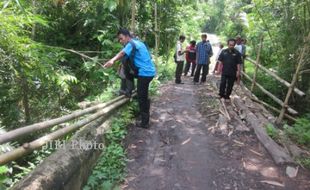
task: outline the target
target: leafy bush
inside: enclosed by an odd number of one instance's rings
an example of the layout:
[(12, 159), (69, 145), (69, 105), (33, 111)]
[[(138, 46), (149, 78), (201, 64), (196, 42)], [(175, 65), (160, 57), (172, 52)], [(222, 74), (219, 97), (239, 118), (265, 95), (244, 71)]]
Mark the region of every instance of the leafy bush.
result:
[(112, 123), (111, 129), (106, 133), (105, 138), (106, 136), (106, 141), (108, 145), (98, 160), (96, 165), (91, 175), (88, 179), (87, 185), (83, 188), (84, 190), (97, 189), (113, 189), (116, 183), (124, 179), (124, 172), (126, 165), (126, 160), (125, 151), (122, 146), (120, 142), (125, 138), (126, 132), (126, 126), (131, 120), (133, 118), (131, 106), (128, 106), (124, 111), (113, 119), (111, 123)]
[(279, 134), (277, 130), (272, 124), (268, 124), (266, 127), (266, 131), (269, 136), (273, 139), (274, 139), (274, 140), (278, 138), (279, 137), (278, 133)]
[(285, 127), (285, 130), (289, 137), (291, 138), (298, 143), (302, 145), (306, 145), (306, 146), (310, 147), (310, 120), (306, 118), (299, 118), (293, 126), (294, 127)]
[(309, 169), (310, 169), (310, 158), (298, 158), (297, 161), (299, 164)]

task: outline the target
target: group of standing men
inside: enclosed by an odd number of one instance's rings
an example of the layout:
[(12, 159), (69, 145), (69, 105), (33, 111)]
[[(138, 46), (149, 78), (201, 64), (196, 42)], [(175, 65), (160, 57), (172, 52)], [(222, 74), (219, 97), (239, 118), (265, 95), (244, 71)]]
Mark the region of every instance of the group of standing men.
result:
[[(137, 94), (140, 111), (140, 116), (141, 120), (136, 124), (140, 127), (146, 128), (148, 127), (150, 116), (150, 102), (148, 95), (149, 85), (156, 73), (156, 69), (146, 45), (142, 42), (132, 36), (128, 30), (124, 29), (120, 29), (117, 34), (119, 42), (124, 46), (117, 54), (103, 65), (104, 69), (111, 66), (117, 61), (122, 60), (122, 65), (126, 64), (128, 72), (124, 72), (126, 81), (130, 79), (130, 94), (133, 87), (133, 77), (137, 78)], [(202, 41), (196, 45), (196, 41), (191, 41), (189, 46), (185, 49), (182, 48), (182, 44), (185, 40), (185, 36), (180, 36), (177, 45), (175, 57), (175, 62), (177, 63), (175, 77), (175, 84), (182, 84), (181, 78), (185, 59), (186, 58), (186, 64), (184, 72), (186, 76), (191, 66), (192, 66), (191, 74), (194, 78), (193, 80), (194, 84), (201, 83), (205, 83), (209, 68), (210, 58), (213, 54), (212, 46), (208, 40), (206, 34), (202, 34), (201, 37)], [(218, 70), (222, 75), (219, 95), (222, 98), (228, 99), (233, 87), (234, 82), (240, 75), (242, 60), (242, 54), (238, 51), (245, 51), (245, 46), (241, 47), (236, 46), (236, 39), (230, 39), (227, 44), (228, 48), (221, 51), (218, 58), (219, 65)], [(132, 76), (128, 76), (130, 72)], [(238, 38), (237, 40), (237, 46), (238, 44)]]
[[(184, 72), (184, 76), (188, 76), (187, 75), (191, 66), (191, 76), (195, 78), (192, 79), (194, 84), (206, 82), (206, 77), (209, 71), (210, 58), (213, 54), (212, 46), (207, 38), (207, 34), (201, 34), (201, 41), (196, 45), (196, 41), (191, 41), (189, 46), (184, 49), (182, 48), (182, 44), (185, 40), (185, 36), (181, 35), (177, 43), (175, 57), (176, 66), (175, 77), (175, 84), (183, 84), (181, 78), (183, 70), (184, 62), (186, 61)], [(240, 36), (237, 36), (236, 39), (229, 39), (227, 42), (227, 49), (221, 49), (224, 47), (220, 43), (220, 50), (217, 56), (216, 61), (216, 65), (213, 73), (221, 74), (221, 80), (219, 93), (219, 97), (229, 101), (235, 80), (240, 81), (241, 71), (242, 69), (244, 72), (244, 62), (246, 50), (246, 46)]]
[[(186, 76), (189, 70), (190, 66), (192, 66), (191, 74), (194, 78), (193, 80), (194, 84), (197, 84), (200, 79), (200, 83), (205, 83), (206, 81), (206, 77), (208, 73), (209, 69), (210, 58), (213, 54), (213, 52), (212, 47), (210, 43), (207, 39), (207, 34), (202, 34), (201, 37), (202, 41), (200, 42), (196, 45), (196, 41), (191, 41), (189, 46), (185, 49), (183, 49), (182, 44), (185, 40), (185, 36), (181, 35), (177, 43), (176, 52), (176, 62), (175, 83), (178, 84), (184, 84), (181, 80), (185, 59), (186, 59), (186, 63), (184, 71), (184, 75)], [(201, 72), (202, 70), (202, 74), (201, 76)]]

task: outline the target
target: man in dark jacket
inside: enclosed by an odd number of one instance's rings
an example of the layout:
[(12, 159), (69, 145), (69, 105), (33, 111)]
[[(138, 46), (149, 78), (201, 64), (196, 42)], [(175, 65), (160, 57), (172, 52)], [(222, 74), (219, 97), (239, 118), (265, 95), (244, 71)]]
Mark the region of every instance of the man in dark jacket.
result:
[(240, 64), (242, 63), (241, 56), (240, 52), (234, 48), (234, 47), (236, 43), (235, 39), (229, 39), (227, 43), (228, 47), (228, 48), (223, 50), (220, 55), (218, 59), (219, 63), (220, 63), (221, 73), (221, 77), (220, 90), (219, 92), (220, 98), (224, 98), (225, 100), (229, 100), (233, 88), (234, 82), (239, 76), (240, 78)]

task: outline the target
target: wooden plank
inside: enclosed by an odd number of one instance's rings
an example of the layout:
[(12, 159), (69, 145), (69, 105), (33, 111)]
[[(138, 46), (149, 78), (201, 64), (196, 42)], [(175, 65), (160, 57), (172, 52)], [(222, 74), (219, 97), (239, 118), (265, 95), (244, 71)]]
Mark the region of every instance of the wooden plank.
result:
[[(258, 66), (258, 68), (264, 71), (275, 79), (279, 81), (281, 83), (288, 87), (290, 87), (291, 84), (280, 77), (276, 74), (265, 67), (261, 65), (256, 63), (257, 62), (252, 59), (248, 57), (245, 59), (252, 63), (256, 66)], [(305, 96), (305, 93), (299, 89), (295, 87), (294, 88), (294, 92), (300, 96)]]
[[(271, 98), (280, 105), (283, 106), (284, 104), (284, 102), (275, 96), (264, 88), (258, 83), (256, 83), (256, 85), (260, 90)], [(287, 107), (287, 111), (292, 114), (294, 115), (298, 114), (298, 112), (292, 108), (288, 106)], [(248, 75), (243, 72), (242, 73), (245, 77), (247, 79), (252, 82), (252, 80)]]

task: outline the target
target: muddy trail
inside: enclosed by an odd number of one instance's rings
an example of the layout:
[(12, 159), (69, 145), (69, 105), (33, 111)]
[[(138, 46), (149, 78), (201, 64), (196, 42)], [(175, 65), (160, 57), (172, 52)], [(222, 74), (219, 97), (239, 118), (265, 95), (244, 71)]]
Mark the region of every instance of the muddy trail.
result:
[(228, 125), (227, 134), (214, 129), (218, 127), (220, 102), (217, 95), (217, 89), (211, 84), (220, 79), (209, 74), (206, 84), (192, 85), (192, 77), (183, 77), (184, 84), (177, 85), (171, 82), (164, 85), (160, 88), (160, 95), (152, 99), (151, 112), (151, 124), (149, 129), (142, 129), (134, 127), (130, 127), (125, 143), (127, 147), (128, 162), (127, 167), (128, 176), (121, 188), (129, 190), (183, 190), (191, 189), (195, 190), (250, 189), (285, 189), (289, 190), (310, 189), (309, 174), (300, 167), (296, 178), (290, 178), (286, 175), (285, 166), (277, 166), (268, 153), (258, 140), (254, 132), (241, 123), (239, 119), (232, 118), (231, 125)]

